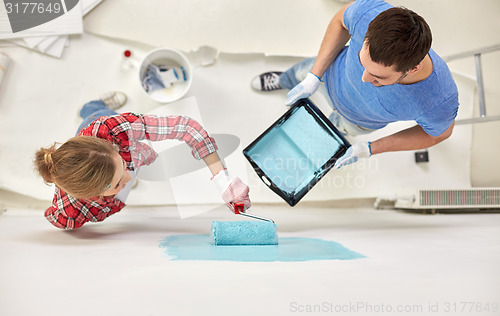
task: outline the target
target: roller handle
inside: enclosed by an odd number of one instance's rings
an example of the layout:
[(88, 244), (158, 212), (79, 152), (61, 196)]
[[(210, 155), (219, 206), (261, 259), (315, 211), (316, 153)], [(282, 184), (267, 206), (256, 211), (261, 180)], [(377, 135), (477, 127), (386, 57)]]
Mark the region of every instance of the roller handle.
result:
[(236, 214), (245, 216), (260, 220), (266, 221), (274, 223), (274, 221), (273, 220), (257, 216), (245, 213), (244, 206), (244, 204), (235, 204), (237, 203), (233, 204), (234, 209), (234, 213)]

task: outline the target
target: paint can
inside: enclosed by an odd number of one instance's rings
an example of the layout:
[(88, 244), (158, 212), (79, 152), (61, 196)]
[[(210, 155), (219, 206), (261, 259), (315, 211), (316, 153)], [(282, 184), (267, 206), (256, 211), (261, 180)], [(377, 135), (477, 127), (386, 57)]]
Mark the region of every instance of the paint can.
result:
[[(185, 55), (178, 50), (164, 47), (165, 48), (158, 48), (149, 52), (141, 61), (139, 69), (139, 78), (142, 89), (150, 98), (160, 103), (169, 103), (180, 99), (189, 91), (192, 81), (192, 68), (191, 64)], [(163, 89), (157, 89), (147, 92), (144, 86), (144, 79), (150, 65), (159, 66), (166, 68), (170, 68), (177, 69), (178, 74), (180, 69), (179, 77), (185, 80), (179, 80)]]

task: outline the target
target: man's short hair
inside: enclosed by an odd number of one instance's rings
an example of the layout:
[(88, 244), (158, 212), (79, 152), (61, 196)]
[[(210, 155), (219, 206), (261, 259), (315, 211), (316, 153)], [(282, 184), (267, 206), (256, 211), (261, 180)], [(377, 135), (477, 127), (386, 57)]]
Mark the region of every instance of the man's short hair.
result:
[(430, 28), (423, 18), (411, 10), (401, 7), (394, 7), (379, 14), (369, 25), (365, 38), (365, 40), (369, 46), (370, 57), (374, 62), (383, 64), (386, 66), (394, 66), (396, 71), (404, 73), (420, 63), (428, 53), (431, 47), (432, 40), (432, 36)]

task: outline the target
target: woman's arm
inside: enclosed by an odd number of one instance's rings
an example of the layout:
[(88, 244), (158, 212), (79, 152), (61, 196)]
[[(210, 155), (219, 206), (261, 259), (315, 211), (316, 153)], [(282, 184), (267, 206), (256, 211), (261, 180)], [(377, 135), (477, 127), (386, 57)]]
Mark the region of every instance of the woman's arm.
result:
[(102, 120), (97, 120), (81, 131), (80, 135), (93, 136), (105, 139), (117, 144), (122, 148), (128, 149), (130, 146), (134, 146), (137, 141), (141, 140), (160, 141), (170, 139), (174, 139), (185, 142), (191, 149), (193, 156), (197, 159), (201, 159), (218, 150), (215, 141), (197, 121), (188, 117), (182, 116), (165, 116), (147, 115), (131, 113), (124, 113), (119, 115), (108, 117)]
[(214, 176), (220, 172), (221, 170), (225, 169), (225, 167), (223, 163), (217, 153), (218, 152), (215, 152), (210, 154), (204, 158), (203, 159), (210, 171), (213, 176)]

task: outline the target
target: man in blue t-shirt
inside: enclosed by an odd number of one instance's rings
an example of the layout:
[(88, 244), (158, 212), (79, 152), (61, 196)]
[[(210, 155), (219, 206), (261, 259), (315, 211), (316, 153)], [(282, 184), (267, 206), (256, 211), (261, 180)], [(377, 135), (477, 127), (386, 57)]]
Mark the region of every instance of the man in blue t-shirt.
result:
[(285, 88), (292, 89), (288, 94), (286, 104), (290, 105), (303, 98), (307, 98), (318, 90), (325, 95), (333, 110), (330, 119), (342, 133), (353, 135), (365, 133), (382, 128), (391, 122), (412, 120), (416, 121), (417, 125), (371, 142), (362, 142), (353, 144), (343, 157), (339, 158), (334, 167), (338, 168), (355, 162), (360, 158), (391, 151), (416, 150), (430, 147), (446, 139), (451, 135), (459, 105), (457, 88), (447, 65), (431, 48), (432, 37), (430, 29), (424, 19), (412, 11), (405, 8), (395, 7), (381, 0), (358, 0), (343, 7), (333, 18), (328, 27), (317, 57), (304, 60), (283, 73), (279, 72), (270, 72), (259, 75), (251, 83), (256, 90), (267, 91)]

